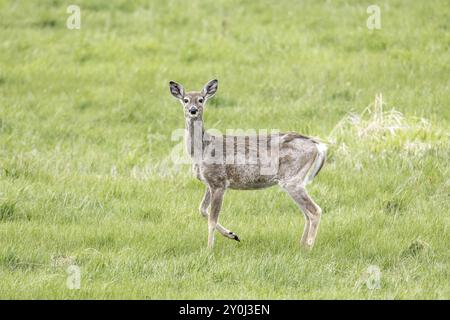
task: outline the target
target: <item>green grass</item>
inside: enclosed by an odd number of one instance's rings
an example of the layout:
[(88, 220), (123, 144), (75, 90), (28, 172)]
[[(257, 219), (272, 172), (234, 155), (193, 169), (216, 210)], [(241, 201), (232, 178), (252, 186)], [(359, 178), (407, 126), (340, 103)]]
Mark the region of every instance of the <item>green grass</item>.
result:
[[(95, 298), (220, 298), (303, 299), (307, 298), (450, 299), (449, 179), (450, 71), (450, 3), (446, 1), (378, 1), (382, 15), (382, 30), (366, 29), (367, 3), (356, 1), (172, 1), (77, 1), (82, 13), (81, 31), (66, 29), (66, 1), (0, 1), (0, 298)], [(258, 191), (227, 191), (220, 221), (242, 238), (241, 244), (218, 236), (213, 253), (206, 250), (207, 226), (197, 209), (205, 187), (191, 176), (189, 166), (175, 166), (168, 157), (181, 140), (171, 142), (171, 133), (184, 124), (180, 105), (169, 95), (168, 80), (177, 80), (190, 89), (199, 89), (208, 79), (219, 78), (219, 92), (207, 107), (205, 118), (207, 128), (278, 129), (322, 137), (330, 142), (329, 161), (308, 190), (324, 211), (316, 245), (311, 252), (301, 251), (298, 245), (305, 221), (290, 197), (275, 188)], [(74, 263), (81, 268), (81, 290), (69, 290), (66, 286), (67, 266)], [(380, 288), (371, 290), (365, 284), (368, 267), (375, 265), (381, 270)], [(373, 104), (375, 93), (383, 93), (383, 111)]]

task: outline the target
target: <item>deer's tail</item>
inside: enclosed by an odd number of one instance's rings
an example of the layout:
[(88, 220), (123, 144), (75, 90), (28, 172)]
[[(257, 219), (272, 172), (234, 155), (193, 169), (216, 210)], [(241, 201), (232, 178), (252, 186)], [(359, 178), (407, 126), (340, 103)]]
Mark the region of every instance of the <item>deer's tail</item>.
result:
[(306, 184), (308, 184), (313, 181), (314, 177), (319, 173), (323, 166), (326, 160), (327, 148), (327, 147), (324, 143), (313, 141), (316, 143), (317, 151), (318, 151), (314, 162), (309, 172), (306, 180)]

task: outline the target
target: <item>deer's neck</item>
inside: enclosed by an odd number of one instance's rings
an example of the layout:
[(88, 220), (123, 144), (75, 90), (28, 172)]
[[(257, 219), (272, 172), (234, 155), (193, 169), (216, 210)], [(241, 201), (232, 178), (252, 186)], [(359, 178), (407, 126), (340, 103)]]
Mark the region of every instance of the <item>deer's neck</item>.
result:
[(203, 120), (201, 119), (195, 119), (189, 118), (185, 120), (185, 143), (186, 149), (189, 155), (193, 158), (201, 157), (203, 150), (203, 140), (205, 132), (204, 133)]

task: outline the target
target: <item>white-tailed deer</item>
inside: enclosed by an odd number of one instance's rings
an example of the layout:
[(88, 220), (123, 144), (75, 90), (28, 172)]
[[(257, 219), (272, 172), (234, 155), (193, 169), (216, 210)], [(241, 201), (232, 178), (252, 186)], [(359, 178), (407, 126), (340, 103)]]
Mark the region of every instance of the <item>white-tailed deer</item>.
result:
[[(185, 141), (187, 150), (193, 160), (193, 168), (197, 178), (206, 185), (206, 190), (200, 206), (200, 211), (203, 216), (208, 219), (208, 247), (213, 247), (215, 230), (228, 238), (240, 241), (237, 235), (221, 225), (218, 221), (224, 194), (227, 188), (245, 190), (266, 188), (277, 184), (287, 192), (301, 209), (305, 217), (305, 225), (300, 244), (311, 249), (315, 240), (321, 216), (321, 209), (311, 198), (308, 194), (305, 187), (320, 171), (325, 161), (326, 155), (326, 146), (311, 138), (295, 133), (279, 133), (267, 135), (263, 140), (260, 136), (255, 138), (230, 135), (219, 136), (210, 134), (204, 130), (202, 117), (205, 104), (216, 92), (218, 88), (218, 80), (210, 80), (200, 92), (185, 92), (183, 86), (175, 82), (170, 81), (170, 93), (178, 99), (184, 107), (185, 123)], [(276, 170), (267, 170), (267, 163), (275, 165)], [(270, 144), (270, 149), (265, 148)]]

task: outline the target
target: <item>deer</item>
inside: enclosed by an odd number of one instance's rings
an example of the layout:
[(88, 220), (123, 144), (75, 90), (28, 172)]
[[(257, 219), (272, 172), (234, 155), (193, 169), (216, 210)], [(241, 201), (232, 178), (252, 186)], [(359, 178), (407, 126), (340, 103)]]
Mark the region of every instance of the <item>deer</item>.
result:
[[(207, 248), (213, 248), (215, 239), (215, 230), (228, 239), (240, 241), (240, 236), (221, 225), (218, 221), (226, 189), (243, 190), (256, 190), (278, 185), (291, 197), (303, 213), (305, 219), (305, 223), (300, 242), (301, 247), (311, 249), (315, 242), (322, 213), (322, 209), (317, 205), (307, 192), (306, 187), (317, 175), (325, 163), (327, 148), (326, 144), (317, 139), (293, 132), (281, 133), (272, 133), (266, 136), (264, 142), (259, 136), (257, 145), (248, 143), (254, 138), (231, 135), (213, 135), (203, 127), (203, 114), (206, 102), (214, 96), (218, 89), (218, 79), (208, 81), (201, 91), (186, 92), (182, 85), (174, 81), (169, 82), (170, 91), (171, 95), (180, 101), (183, 107), (185, 122), (185, 148), (192, 160), (192, 167), (195, 177), (205, 184), (206, 189), (199, 208), (201, 215), (208, 221), (208, 237)], [(275, 170), (263, 170), (267, 163), (274, 164)], [(260, 147), (270, 145), (266, 153)], [(242, 158), (248, 161), (235, 161)]]

